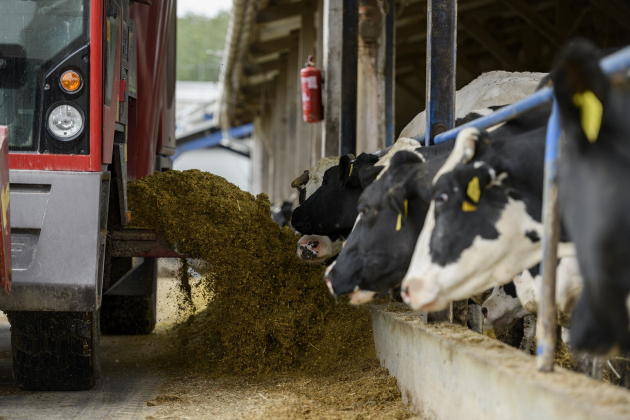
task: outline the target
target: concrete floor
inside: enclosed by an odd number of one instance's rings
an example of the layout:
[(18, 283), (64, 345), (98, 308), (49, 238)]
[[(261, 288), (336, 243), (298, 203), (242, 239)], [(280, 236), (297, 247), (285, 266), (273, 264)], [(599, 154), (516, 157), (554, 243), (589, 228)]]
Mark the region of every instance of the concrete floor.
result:
[[(153, 350), (151, 336), (137, 337), (122, 337), (102, 336), (100, 349), (102, 370), (100, 381), (92, 390), (83, 392), (29, 392), (21, 391), (13, 384), (10, 338), (10, 326), (5, 316), (0, 311), (0, 420), (9, 419), (50, 419), (54, 418), (71, 419), (145, 419), (155, 413), (157, 407), (147, 407), (147, 401), (155, 397), (158, 386), (166, 379), (139, 364), (128, 363), (140, 354)], [(174, 282), (170, 279), (160, 279), (158, 289), (158, 318), (161, 322), (159, 328), (163, 328), (175, 319), (174, 307), (168, 304), (169, 298)], [(119, 362), (124, 363), (124, 369), (115, 369)]]
[[(98, 383), (92, 390), (83, 392), (29, 392), (21, 391), (13, 384), (10, 333), (10, 326), (6, 317), (0, 311), (0, 420), (9, 419), (49, 419), (53, 418), (72, 419), (144, 419), (156, 412), (156, 407), (148, 407), (146, 403), (157, 395), (157, 388), (165, 379), (160, 374), (149, 370), (141, 363), (129, 363), (140, 355), (154, 351), (153, 335), (133, 337), (123, 336), (102, 336), (100, 349), (101, 359), (101, 377)], [(175, 281), (171, 278), (160, 278), (158, 282), (158, 324), (157, 331), (163, 330), (176, 320), (177, 316), (174, 296), (175, 290)], [(119, 362), (124, 365), (124, 369), (116, 369)], [(167, 269), (166, 274), (171, 274)]]

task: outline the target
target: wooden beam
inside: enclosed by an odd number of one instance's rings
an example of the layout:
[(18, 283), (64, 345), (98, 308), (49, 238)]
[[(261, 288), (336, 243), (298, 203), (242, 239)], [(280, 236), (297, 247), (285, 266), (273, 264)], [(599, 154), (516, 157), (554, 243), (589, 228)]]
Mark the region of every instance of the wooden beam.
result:
[(517, 71), (522, 70), (522, 66), (514, 56), (498, 41), (489, 34), (478, 22), (470, 20), (463, 20), (465, 21), (459, 25), (463, 26), (467, 33), (493, 55), (501, 64), (505, 66), (505, 70)]
[(278, 70), (279, 62), (278, 60), (273, 60), (260, 63), (254, 62), (250, 62), (246, 63), (243, 67), (244, 74), (247, 76), (252, 76), (258, 74), (270, 72), (276, 70)]
[(396, 81), (396, 85), (404, 90), (412, 96), (416, 96), (420, 102), (424, 103), (425, 91), (424, 82), (418, 84), (409, 82), (402, 78), (398, 78)]
[(555, 27), (536, 11), (536, 9), (523, 0), (502, 0), (504, 4), (511, 8), (530, 25), (557, 47), (561, 47), (566, 40), (563, 34)]
[(427, 5), (425, 0), (419, 2), (411, 4), (400, 11), (403, 13), (396, 16), (399, 18), (403, 17), (408, 17), (414, 15), (423, 15), (426, 19), (426, 11)]
[(473, 61), (466, 57), (462, 51), (462, 50), (458, 49), (457, 64), (461, 65), (463, 68), (471, 74), (473, 78), (481, 74), (481, 70), (477, 64)]
[(426, 41), (423, 42), (411, 43), (399, 46), (397, 46), (396, 51), (396, 55), (397, 59), (408, 56), (420, 57), (425, 58), (426, 54)]
[(623, 3), (616, 0), (590, 0), (588, 1), (601, 10), (607, 15), (613, 19), (623, 27), (630, 30), (630, 9), (627, 5), (627, 3)]
[(256, 56), (260, 56), (275, 53), (284, 50), (288, 50), (291, 46), (292, 40), (291, 36), (286, 36), (284, 37), (278, 38), (267, 41), (254, 43), (250, 45), (249, 50), (252, 55)]
[(409, 38), (414, 35), (419, 34), (423, 34), (422, 39), (426, 39), (426, 18), (425, 16), (422, 22), (414, 22), (414, 24), (406, 25), (396, 29), (396, 41), (398, 45), (402, 44)]
[(304, 0), (299, 2), (283, 4), (269, 7), (258, 12), (256, 16), (256, 23), (259, 24), (271, 22), (295, 16), (301, 15), (305, 13), (313, 13), (316, 9), (316, 2), (313, 0)]

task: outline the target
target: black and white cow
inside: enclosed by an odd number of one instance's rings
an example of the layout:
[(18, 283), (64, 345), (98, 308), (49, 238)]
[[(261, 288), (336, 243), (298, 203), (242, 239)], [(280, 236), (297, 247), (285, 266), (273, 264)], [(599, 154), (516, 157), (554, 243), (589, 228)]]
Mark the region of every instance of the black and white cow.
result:
[(617, 345), (623, 350), (630, 349), (629, 309), (630, 304), (630, 179), (630, 85), (625, 78), (610, 79), (603, 74), (597, 62), (597, 50), (590, 42), (580, 39), (569, 44), (560, 54), (557, 66), (558, 71), (552, 77), (565, 135), (565, 150), (559, 166), (559, 196), (563, 219), (575, 243), (581, 273), (584, 279), (584, 291), (577, 303), (571, 319), (571, 345), (574, 349), (604, 352)]
[[(569, 327), (569, 322), (572, 311), (576, 303), (582, 292), (583, 284), (576, 257), (566, 257), (559, 259), (556, 274), (556, 307), (558, 324), (564, 327)], [(540, 297), (542, 285), (542, 277), (539, 271), (539, 265), (532, 269), (526, 270), (521, 274), (515, 277), (513, 281), (516, 288), (516, 293), (523, 307), (529, 312), (534, 314), (537, 313)]]
[[(299, 258), (306, 262), (313, 263), (318, 263), (325, 262), (335, 257), (339, 252), (343, 244), (343, 238), (339, 236), (305, 235), (298, 240), (297, 249), (297, 254)], [(339, 164), (339, 157), (324, 157), (317, 162), (311, 169), (306, 171), (292, 182), (291, 186), (299, 190), (299, 204), (303, 204), (321, 185), (326, 170)]]
[(298, 207), (294, 211), (292, 217), (292, 223), (295, 229), (303, 234), (312, 235), (336, 235), (347, 236), (351, 231), (357, 216), (356, 204), (359, 196), (363, 190), (359, 176), (360, 170), (366, 166), (371, 166), (378, 161), (378, 157), (371, 154), (363, 153), (355, 159), (348, 155), (340, 157), (339, 164), (328, 169), (324, 174), (321, 186), (317, 189)]
[(505, 327), (511, 325), (519, 318), (532, 314), (524, 308), (519, 299), (514, 282), (510, 282), (504, 285), (494, 287), (490, 296), (483, 304), (481, 310), (486, 322), (494, 326)]
[(422, 228), (430, 200), (431, 180), (442, 165), (453, 146), (453, 142), (442, 145), (419, 148), (415, 152), (401, 151), (394, 155), (385, 171), (385, 166), (375, 167), (371, 170), (365, 170), (361, 173), (364, 183), (368, 184), (380, 168), (385, 172), (378, 180), (370, 184), (359, 198), (358, 206), (359, 214), (353, 230), (335, 263), (327, 270), (326, 281), (332, 293), (336, 295), (350, 294), (351, 303), (363, 303), (370, 300), (374, 293), (398, 286), (407, 270), (418, 237)]
[[(540, 262), (542, 229), (541, 221), (545, 135), (550, 108), (545, 107), (512, 120), (490, 134), (476, 129), (464, 129), (456, 140), (455, 148), (434, 180), (431, 205), (408, 271), (403, 282), (403, 299), (414, 308), (432, 311), (444, 309), (450, 301), (463, 299), (494, 286), (507, 283), (524, 270)], [(573, 255), (575, 251), (562, 231), (559, 257)]]

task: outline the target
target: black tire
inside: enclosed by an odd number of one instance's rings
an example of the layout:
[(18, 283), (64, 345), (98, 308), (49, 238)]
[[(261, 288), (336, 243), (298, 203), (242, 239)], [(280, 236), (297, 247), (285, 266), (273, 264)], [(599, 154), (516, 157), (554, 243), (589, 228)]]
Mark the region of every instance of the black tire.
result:
[(11, 341), (13, 361), (13, 376), (18, 387), (24, 390), (35, 391), (75, 391), (91, 389), (97, 382), (100, 376), (99, 343), (99, 312), (55, 312), (33, 311), (11, 311), (9, 318), (11, 325)]
[(106, 295), (102, 297), (101, 316), (101, 333), (107, 335), (140, 335), (149, 334), (154, 330), (156, 323), (156, 296), (155, 292), (149, 296), (112, 296)]

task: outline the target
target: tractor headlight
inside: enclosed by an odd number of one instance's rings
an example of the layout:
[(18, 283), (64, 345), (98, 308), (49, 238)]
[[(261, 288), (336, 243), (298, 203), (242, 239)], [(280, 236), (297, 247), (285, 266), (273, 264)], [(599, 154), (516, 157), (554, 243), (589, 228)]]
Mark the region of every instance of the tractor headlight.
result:
[(77, 108), (71, 105), (63, 104), (53, 108), (48, 117), (48, 129), (53, 136), (59, 140), (64, 141), (74, 140), (82, 131), (84, 126), (84, 120), (83, 113)]

